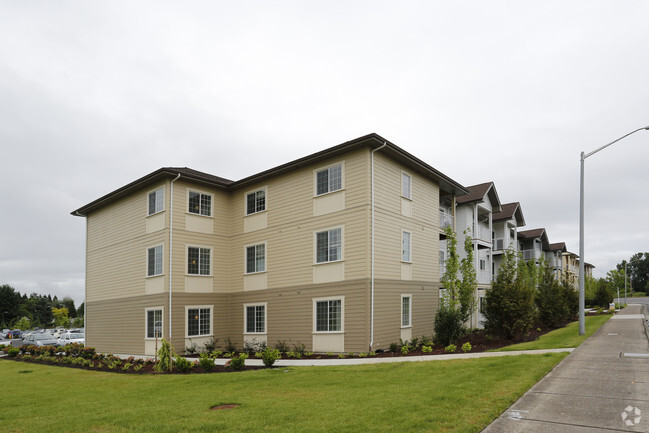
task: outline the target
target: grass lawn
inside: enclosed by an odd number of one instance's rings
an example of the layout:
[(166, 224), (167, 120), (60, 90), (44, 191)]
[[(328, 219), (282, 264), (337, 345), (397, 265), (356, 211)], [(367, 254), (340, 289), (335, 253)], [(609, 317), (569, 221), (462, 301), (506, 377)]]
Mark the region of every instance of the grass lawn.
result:
[(603, 325), (612, 315), (607, 314), (596, 316), (585, 316), (585, 327), (586, 333), (582, 336), (579, 335), (579, 330), (578, 321), (572, 322), (565, 327), (554, 330), (541, 336), (536, 340), (512, 345), (493, 350), (494, 351), (504, 351), (527, 350), (577, 347), (587, 338)]
[[(563, 353), (480, 359), (332, 367), (278, 368), (237, 373), (182, 375), (129, 375), (90, 371), (0, 360), (3, 399), (0, 422), (2, 432), (125, 432), (129, 431), (188, 432), (244, 431), (249, 432), (381, 432), (395, 430), (411, 432), (479, 432), (567, 355)], [(230, 403), (242, 405), (234, 410), (211, 411), (210, 406)]]

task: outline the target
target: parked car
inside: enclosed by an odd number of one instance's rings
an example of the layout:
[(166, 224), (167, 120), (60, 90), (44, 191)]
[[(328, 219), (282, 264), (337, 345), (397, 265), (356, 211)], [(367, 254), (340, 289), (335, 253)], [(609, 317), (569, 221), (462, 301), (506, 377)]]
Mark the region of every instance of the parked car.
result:
[(19, 339), (22, 337), (22, 333), (20, 329), (15, 329), (11, 331), (10, 330), (9, 338), (12, 339)]
[(58, 340), (58, 344), (62, 347), (66, 345), (74, 343), (79, 344), (85, 344), (85, 332), (78, 332), (68, 331), (61, 336)]
[(3, 329), (1, 335), (0, 333), (0, 337), (8, 338), (10, 331), (10, 329), (5, 329), (7, 328)]
[(50, 334), (44, 333), (40, 334), (32, 334), (23, 340), (23, 344), (27, 345), (44, 346), (59, 346), (58, 342), (56, 338)]
[(12, 341), (5, 338), (4, 337), (4, 336), (0, 336), (0, 346), (10, 346)]
[(58, 327), (60, 328), (56, 328), (52, 334), (54, 337), (58, 339), (59, 338), (66, 332), (66, 329), (64, 328)]

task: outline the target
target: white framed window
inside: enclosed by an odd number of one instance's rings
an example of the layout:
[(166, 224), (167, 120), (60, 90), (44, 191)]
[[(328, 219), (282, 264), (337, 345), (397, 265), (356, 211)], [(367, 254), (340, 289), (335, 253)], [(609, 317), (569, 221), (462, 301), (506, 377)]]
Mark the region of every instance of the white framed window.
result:
[(314, 233), (315, 234), (316, 252), (316, 263), (324, 263), (342, 260), (342, 228), (340, 227)]
[(248, 192), (246, 195), (246, 215), (249, 215), (265, 211), (266, 209), (266, 187), (255, 191)]
[(211, 248), (198, 247), (194, 246), (187, 246), (187, 274), (192, 275), (211, 275)]
[(405, 262), (411, 262), (411, 241), (412, 235), (410, 232), (406, 231), (402, 231), (402, 261)]
[(212, 216), (212, 195), (200, 192), (190, 190), (188, 193), (188, 212), (194, 214), (206, 216)]
[(484, 259), (480, 259), (479, 262), (479, 269), (483, 271), (486, 270), (486, 260)]
[(148, 193), (148, 208), (147, 215), (152, 215), (156, 213), (160, 212), (164, 210), (164, 187), (162, 187)]
[(186, 337), (205, 336), (212, 335), (212, 320), (211, 322), (213, 306), (186, 306)]
[(244, 304), (244, 311), (245, 333), (248, 334), (266, 334), (266, 313), (267, 303), (261, 303), (259, 304)]
[(344, 332), (344, 297), (334, 297), (330, 298), (313, 298), (314, 320), (314, 332), (318, 333), (335, 332)]
[(484, 314), (485, 310), (486, 300), (486, 298), (482, 296), (480, 296), (479, 299), (479, 312), (480, 314)]
[(159, 245), (147, 249), (147, 276), (153, 276), (162, 275), (163, 271), (163, 245)]
[(145, 319), (146, 323), (145, 327), (146, 331), (146, 338), (150, 339), (163, 337), (163, 307), (151, 307), (145, 309)]
[(316, 196), (321, 195), (340, 190), (343, 188), (343, 163), (337, 163), (339, 164), (316, 170), (315, 175)]
[(403, 197), (408, 199), (412, 199), (412, 177), (408, 174), (404, 172), (402, 172), (402, 195)]
[(401, 327), (403, 328), (412, 326), (412, 319), (411, 315), (412, 307), (412, 295), (408, 294), (409, 295), (401, 295)]
[(266, 246), (265, 242), (260, 244), (245, 246), (246, 274), (254, 273), (266, 272)]

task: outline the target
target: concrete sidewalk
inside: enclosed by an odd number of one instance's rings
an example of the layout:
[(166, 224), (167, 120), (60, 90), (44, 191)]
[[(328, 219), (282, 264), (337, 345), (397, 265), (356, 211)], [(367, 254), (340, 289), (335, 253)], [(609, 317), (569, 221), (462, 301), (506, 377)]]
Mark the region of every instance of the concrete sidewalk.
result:
[(646, 308), (638, 304), (629, 306), (617, 314), (567, 357), (551, 372), (527, 392), (496, 420), (485, 429), (483, 433), (534, 432), (562, 433), (567, 432), (649, 432), (649, 343), (644, 324)]

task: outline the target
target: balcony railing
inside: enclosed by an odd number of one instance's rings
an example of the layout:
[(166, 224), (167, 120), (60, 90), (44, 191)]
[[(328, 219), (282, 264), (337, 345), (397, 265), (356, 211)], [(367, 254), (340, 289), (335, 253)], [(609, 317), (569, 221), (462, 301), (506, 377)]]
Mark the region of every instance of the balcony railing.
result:
[(530, 260), (540, 258), (540, 253), (538, 250), (532, 249), (525, 249), (521, 251), (523, 259), (526, 260)]
[(478, 283), (483, 284), (487, 284), (491, 283), (491, 272), (488, 270), (478, 270), (477, 273), (477, 277)]
[(480, 225), (479, 224), (476, 228), (474, 225), (474, 231), (471, 235), (473, 239), (482, 240), (482, 241), (491, 242), (492, 240), (492, 234), (488, 227), (484, 227)]
[(505, 239), (503, 238), (495, 238), (493, 241), (493, 249), (494, 251), (506, 249), (504, 247), (504, 243)]
[(445, 272), (446, 268), (445, 263), (440, 263), (439, 267), (439, 271), (440, 279), (442, 276)]
[(448, 226), (453, 227), (453, 217), (452, 215), (442, 211), (440, 211), (439, 223), (440, 227), (440, 228), (444, 228)]

